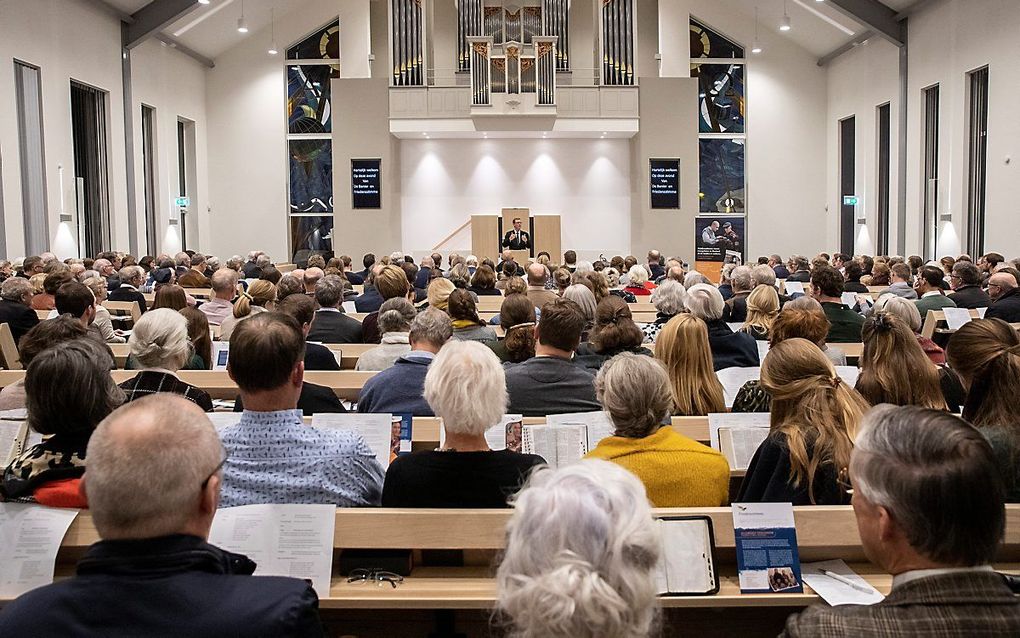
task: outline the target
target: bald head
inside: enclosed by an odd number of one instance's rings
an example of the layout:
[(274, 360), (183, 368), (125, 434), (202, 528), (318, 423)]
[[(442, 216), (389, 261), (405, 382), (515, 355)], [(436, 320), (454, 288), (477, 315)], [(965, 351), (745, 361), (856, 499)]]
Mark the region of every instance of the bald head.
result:
[(96, 527), (102, 539), (139, 539), (184, 533), (206, 538), (218, 500), (219, 476), (211, 476), (224, 456), (223, 447), (210, 421), (197, 405), (177, 395), (161, 393), (123, 405), (101, 422), (91, 437), (87, 448), (88, 468), (85, 489)]
[(324, 272), (321, 268), (315, 267), (309, 267), (303, 273), (303, 280), (306, 292), (314, 293), (316, 285), (324, 276)]
[(1018, 283), (1014, 275), (1004, 272), (992, 274), (989, 280), (989, 294), (993, 299), (997, 299), (1017, 287)]
[(527, 268), (528, 284), (532, 286), (544, 286), (548, 276), (548, 270), (546, 266), (537, 262), (532, 262)]
[(211, 278), (211, 287), (217, 298), (227, 300), (231, 300), (235, 294), (239, 278), (238, 273), (232, 269), (224, 267), (214, 272)]

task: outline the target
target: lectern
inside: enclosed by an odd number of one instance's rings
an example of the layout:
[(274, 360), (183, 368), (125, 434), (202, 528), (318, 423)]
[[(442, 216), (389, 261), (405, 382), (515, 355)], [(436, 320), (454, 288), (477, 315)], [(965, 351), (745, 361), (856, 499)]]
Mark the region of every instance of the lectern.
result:
[(532, 237), (532, 250), (513, 251), (515, 260), (521, 264), (526, 264), (529, 258), (535, 257), (541, 252), (548, 252), (554, 262), (559, 260), (561, 253), (561, 232), (560, 217), (556, 215), (542, 215), (532, 216), (528, 208), (504, 208), (501, 215), (471, 215), (472, 253), (480, 259), (487, 257), (498, 263), (502, 250), (501, 243), (503, 235), (513, 228), (512, 222), (514, 218), (521, 218), (523, 227)]

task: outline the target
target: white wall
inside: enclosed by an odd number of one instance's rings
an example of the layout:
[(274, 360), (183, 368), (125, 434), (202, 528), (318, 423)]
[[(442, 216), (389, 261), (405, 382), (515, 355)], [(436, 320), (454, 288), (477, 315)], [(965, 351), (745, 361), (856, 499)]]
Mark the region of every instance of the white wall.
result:
[[(627, 254), (630, 250), (631, 220), (629, 143), (625, 140), (442, 140), (402, 141), (401, 149), (402, 250), (426, 252), (475, 214), (499, 215), (502, 207), (530, 207), (532, 215), (561, 215), (562, 249), (576, 249), (581, 259), (592, 259), (600, 254)], [(470, 250), (470, 233), (462, 233), (442, 250)]]
[(877, 107), (888, 102), (891, 108), (890, 158), (891, 170), (890, 192), (889, 251), (895, 254), (898, 238), (899, 180), (898, 176), (899, 156), (899, 113), (900, 105), (898, 47), (880, 38), (874, 38), (833, 61), (828, 68), (827, 168), (827, 203), (833, 218), (838, 220), (841, 203), (839, 176), (840, 168), (839, 121), (851, 116), (855, 117), (856, 159), (855, 168), (856, 194), (862, 198), (864, 215), (867, 220), (865, 233), (858, 232), (855, 252), (875, 255), (877, 238), (878, 169), (877, 164), (878, 132)]
[(156, 117), (156, 159), (157, 249), (161, 252), (174, 252), (180, 249), (177, 226), (171, 233), (169, 222), (171, 214), (176, 214), (175, 198), (179, 196), (178, 144), (177, 131), (178, 117), (195, 122), (195, 153), (197, 182), (188, 186), (191, 203), (188, 220), (188, 249), (197, 249), (209, 243), (209, 215), (206, 209), (209, 201), (206, 101), (206, 67), (191, 58), (156, 40), (150, 40), (131, 51), (134, 147), (135, 193), (134, 208), (137, 212), (137, 238), (138, 254), (147, 254), (141, 111), (141, 104), (154, 108)]
[[(13, 59), (41, 67), (43, 111), (45, 179), (49, 235), (52, 240), (57, 233), (60, 209), (60, 190), (57, 166), (64, 165), (64, 206), (72, 213), (75, 205), (72, 133), (70, 111), (70, 83), (71, 79), (108, 91), (107, 102), (109, 185), (113, 248), (127, 250), (128, 246), (123, 106), (120, 54), (120, 21), (103, 11), (73, 0), (0, 0), (0, 154), (5, 238), (0, 238), (0, 256), (23, 256), (25, 251), (20, 164)], [(74, 256), (64, 249), (62, 257)]]

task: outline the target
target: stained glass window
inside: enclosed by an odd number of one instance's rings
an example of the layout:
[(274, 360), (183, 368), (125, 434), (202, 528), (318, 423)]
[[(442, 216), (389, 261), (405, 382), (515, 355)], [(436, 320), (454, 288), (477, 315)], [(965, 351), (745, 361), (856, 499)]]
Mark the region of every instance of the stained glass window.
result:
[(691, 77), (699, 79), (699, 131), (703, 133), (744, 133), (745, 98), (744, 91), (744, 66), (740, 64), (691, 64)]
[(691, 58), (710, 58), (714, 59), (745, 58), (743, 47), (696, 20), (692, 18), (690, 24)]
[(334, 76), (333, 67), (325, 65), (288, 66), (288, 131), (293, 134), (331, 133), (331, 100), (330, 79)]
[(700, 167), (699, 211), (705, 213), (743, 213), (745, 209), (745, 144), (743, 139), (711, 138), (704, 138), (699, 141)]
[(289, 141), (290, 159), (290, 207), (292, 213), (333, 212), (332, 170), (332, 141), (328, 139), (293, 139)]
[(305, 251), (332, 251), (332, 234), (334, 221), (332, 215), (296, 215), (290, 217), (290, 236), (293, 252), (297, 255)]
[(287, 50), (287, 59), (316, 60), (334, 60), (339, 59), (339, 19), (315, 32)]

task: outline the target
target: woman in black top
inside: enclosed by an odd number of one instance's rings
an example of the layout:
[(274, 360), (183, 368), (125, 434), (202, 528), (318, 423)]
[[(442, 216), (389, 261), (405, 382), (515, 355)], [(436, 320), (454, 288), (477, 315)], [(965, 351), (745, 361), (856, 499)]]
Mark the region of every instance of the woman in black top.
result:
[(842, 381), (826, 356), (812, 343), (804, 339), (794, 338), (774, 346), (767, 355), (761, 370), (761, 385), (772, 397), (770, 434), (755, 453), (735, 502), (790, 502), (796, 505), (824, 505), (849, 504), (850, 496), (838, 479), (848, 466), (858, 423), (870, 406), (857, 392)]
[(381, 504), (386, 507), (461, 508), (506, 508), (508, 499), (519, 490), (534, 467), (546, 463), (540, 456), (522, 454), (508, 449), (492, 450), (484, 433), (494, 426), (500, 427), (508, 401), (503, 370), (496, 355), (484, 345), (469, 341), (451, 341), (445, 345), (430, 366), (424, 384), (424, 397), (438, 417), (442, 418), (445, 440), (440, 449), (398, 457), (387, 469)]
[(599, 369), (605, 361), (622, 352), (653, 356), (650, 350), (642, 346), (644, 335), (633, 320), (630, 308), (621, 298), (610, 295), (599, 302), (595, 312), (595, 322), (588, 342), (581, 344), (577, 351), (577, 362), (591, 369)]
[(469, 290), (479, 296), (498, 296), (502, 294), (496, 287), (496, 276), (493, 269), (486, 265), (481, 265), (475, 272), (471, 279), (471, 283)]

